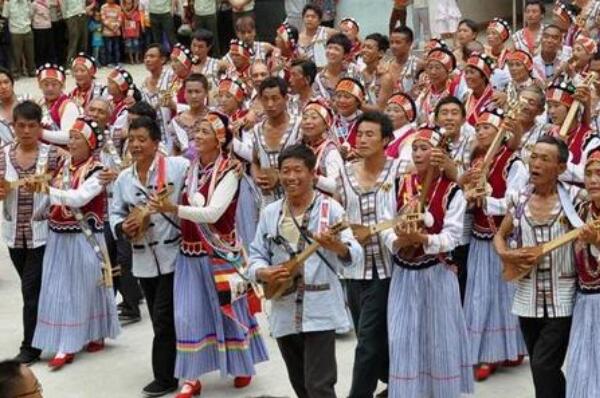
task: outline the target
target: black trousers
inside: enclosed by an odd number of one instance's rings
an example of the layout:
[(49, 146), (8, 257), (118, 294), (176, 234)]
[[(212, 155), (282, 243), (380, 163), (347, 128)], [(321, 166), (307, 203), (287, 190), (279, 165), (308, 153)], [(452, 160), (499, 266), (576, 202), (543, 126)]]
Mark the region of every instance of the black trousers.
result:
[(66, 59), (67, 55), (66, 53), (67, 49), (66, 45), (68, 40), (67, 35), (67, 27), (65, 21), (61, 19), (61, 20), (52, 23), (52, 33), (54, 61), (52, 61), (58, 64), (58, 65), (69, 66)]
[(357, 338), (357, 345), (355, 351), (352, 382), (349, 397), (372, 397), (377, 387), (378, 380), (388, 383), (389, 363), (387, 328), (387, 302), (390, 283), (390, 279), (356, 280), (346, 280), (348, 303), (352, 316)]
[(119, 239), (115, 239), (110, 229), (110, 225), (105, 222), (104, 234), (111, 263), (114, 267), (119, 266), (119, 275), (114, 277), (114, 289), (120, 293), (126, 306), (134, 312), (139, 313), (139, 302), (142, 296), (137, 280), (132, 273), (132, 259), (131, 244), (127, 241)]
[(152, 36), (155, 43), (163, 43), (163, 32), (166, 33), (167, 39), (171, 47), (176, 44), (176, 37), (174, 27), (173, 18), (170, 13), (164, 14), (150, 14)]
[(139, 278), (140, 284), (145, 295), (152, 323), (154, 334), (152, 352), (152, 363), (154, 376), (155, 380), (165, 387), (176, 386), (178, 382), (174, 376), (174, 372), (176, 355), (176, 342), (174, 318), (173, 297), (173, 291), (174, 273), (170, 273), (165, 275), (161, 275), (151, 278)]
[(300, 398), (336, 398), (334, 387), (337, 381), (337, 367), (335, 355), (335, 330), (288, 335), (277, 339), (277, 343), (286, 366), (289, 379), (296, 394)]
[(53, 34), (52, 29), (33, 29), (34, 38), (35, 58), (36, 68), (47, 63), (56, 63), (56, 58), (54, 53)]
[(530, 364), (537, 398), (563, 398), (566, 394), (566, 383), (564, 375), (561, 369), (566, 355), (572, 318), (568, 317), (554, 318), (529, 318), (519, 317), (520, 325), (530, 358)]
[(42, 351), (31, 346), (37, 321), (38, 307), (42, 278), (42, 268), (45, 245), (34, 249), (9, 248), (9, 254), (21, 281), (21, 289), (23, 301), (23, 308), (22, 312), (24, 336), (21, 346), (21, 350), (30, 352), (39, 355)]
[(464, 304), (464, 299), (466, 290), (467, 276), (468, 275), (467, 262), (469, 250), (469, 244), (456, 247), (452, 254), (453, 259), (457, 266), (457, 275), (461, 299), (461, 303)]

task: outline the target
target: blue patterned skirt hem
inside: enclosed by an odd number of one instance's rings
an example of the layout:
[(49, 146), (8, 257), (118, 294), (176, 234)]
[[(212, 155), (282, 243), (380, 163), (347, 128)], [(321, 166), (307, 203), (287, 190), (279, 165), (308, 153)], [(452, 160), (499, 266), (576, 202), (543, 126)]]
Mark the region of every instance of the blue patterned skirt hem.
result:
[(470, 359), (466, 326), (460, 300), (459, 289), (456, 275), (444, 265), (439, 264), (423, 270), (411, 270), (397, 268), (393, 271), (388, 302), (388, 331), (390, 354), (389, 392), (391, 397), (422, 397), (447, 398), (460, 397), (461, 393), (473, 393), (473, 371)]
[(471, 347), (471, 360), (475, 363), (493, 363), (508, 360), (517, 360), (519, 355), (523, 355), (527, 353), (517, 317), (511, 311), (512, 303), (515, 292), (515, 286), (503, 280), (502, 275), (502, 264), (493, 246), (492, 241), (472, 238), (467, 262), (468, 274), (464, 305), (464, 310)]
[[(32, 345), (45, 351), (54, 352), (76, 353), (82, 349), (88, 342), (105, 338), (114, 338), (120, 333), (114, 294), (111, 288), (107, 288), (99, 284), (102, 277), (101, 266), (89, 243), (82, 233), (57, 233), (50, 230), (43, 262), (43, 272), (37, 323)], [(100, 244), (104, 244), (104, 237), (101, 232), (94, 235)]]
[(247, 300), (245, 296), (236, 300), (232, 305), (235, 320), (223, 314), (219, 302), (211, 268), (213, 265), (209, 256), (197, 257), (189, 257), (179, 254), (176, 261), (174, 292), (175, 322), (177, 346), (175, 377), (185, 379), (194, 379), (203, 374), (218, 370), (223, 378), (227, 375), (238, 376), (250, 376), (255, 374), (254, 364), (268, 360), (266, 347), (260, 335), (257, 321), (249, 312)]
[(567, 370), (566, 374), (567, 398), (595, 398), (600, 397), (600, 322), (600, 294), (584, 294), (578, 293), (574, 308), (568, 349)]

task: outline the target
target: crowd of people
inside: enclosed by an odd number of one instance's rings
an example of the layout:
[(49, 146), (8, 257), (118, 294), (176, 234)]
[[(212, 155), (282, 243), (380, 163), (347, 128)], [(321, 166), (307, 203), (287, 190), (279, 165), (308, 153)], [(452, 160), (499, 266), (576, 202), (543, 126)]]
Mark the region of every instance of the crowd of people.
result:
[[(19, 374), (23, 389), (36, 379), (17, 364), (33, 364), (45, 352), (54, 355), (48, 364), (55, 371), (74, 362), (81, 351), (98, 352), (130, 322), (140, 321), (140, 299), (145, 298), (153, 327), (152, 358), (153, 380), (141, 390), (151, 398), (179, 390), (177, 398), (190, 398), (202, 392), (201, 375), (218, 371), (239, 389), (251, 384), (258, 363), (270, 360), (264, 340), (270, 334), (276, 341), (293, 389), (300, 398), (336, 397), (336, 335), (353, 332), (357, 339), (349, 397), (373, 397), (380, 381), (388, 386), (378, 397), (456, 397), (474, 392), (474, 382), (489, 379), (499, 367), (519, 367), (527, 355), (537, 398), (599, 396), (600, 335), (595, 317), (600, 309), (599, 227), (596, 215), (600, 206), (600, 57), (596, 40), (600, 19), (600, 2), (593, 0), (558, 0), (547, 15), (542, 0), (526, 0), (523, 28), (513, 33), (508, 22), (498, 17), (486, 24), (482, 43), (477, 22), (446, 16), (443, 37), (427, 38), (428, 2), (413, 4), (415, 26), (422, 28), (423, 50), (416, 51), (416, 35), (406, 24), (406, 2), (396, 0), (387, 31), (361, 36), (357, 20), (343, 17), (338, 26), (323, 26), (327, 13), (316, 4), (306, 4), (299, 13), (300, 29), (287, 21), (278, 25), (273, 42), (259, 41), (253, 15), (236, 15), (234, 33), (222, 58), (211, 57), (218, 40), (211, 30), (196, 26), (213, 22), (199, 17), (188, 45), (148, 43), (142, 56), (148, 75), (138, 83), (121, 65), (113, 68), (104, 82), (96, 78), (99, 62), (86, 52), (75, 53), (68, 65), (76, 87), (65, 92), (66, 71), (56, 63), (46, 62), (35, 72), (42, 97), (35, 102), (14, 91), (14, 74), (0, 68), (0, 197), (3, 201), (2, 234), (22, 283), (24, 338), (16, 359), (0, 365), (0, 392), (5, 374)], [(268, 315), (269, 331), (259, 330), (256, 313)], [(116, 4), (109, 0), (100, 10), (102, 21)], [(104, 40), (112, 57), (120, 45)], [(566, 378), (561, 369), (568, 353)]]

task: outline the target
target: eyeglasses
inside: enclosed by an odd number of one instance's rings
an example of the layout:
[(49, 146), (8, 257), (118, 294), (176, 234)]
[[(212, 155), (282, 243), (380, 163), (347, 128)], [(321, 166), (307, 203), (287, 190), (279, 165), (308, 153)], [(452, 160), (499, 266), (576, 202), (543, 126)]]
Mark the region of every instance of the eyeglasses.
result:
[(17, 395), (14, 396), (14, 398), (18, 398), (29, 397), (36, 394), (41, 394), (43, 391), (43, 389), (40, 383), (36, 379), (36, 383), (35, 388), (34, 390), (30, 392), (24, 393)]

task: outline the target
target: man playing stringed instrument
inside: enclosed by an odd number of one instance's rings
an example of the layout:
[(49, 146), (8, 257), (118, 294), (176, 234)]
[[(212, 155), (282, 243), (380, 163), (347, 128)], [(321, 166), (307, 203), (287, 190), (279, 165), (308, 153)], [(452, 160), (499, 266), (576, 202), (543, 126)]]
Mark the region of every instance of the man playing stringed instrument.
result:
[(132, 241), (133, 259), (133, 273), (139, 280), (147, 302), (154, 332), (152, 359), (154, 375), (154, 380), (143, 389), (143, 393), (149, 396), (160, 396), (175, 390), (179, 384), (174, 374), (176, 351), (176, 345), (173, 306), (173, 286), (175, 261), (179, 248), (180, 236), (177, 219), (162, 213), (151, 213), (147, 205), (150, 200), (168, 196), (171, 202), (177, 202), (183, 188), (189, 161), (182, 157), (166, 157), (159, 151), (161, 133), (156, 121), (146, 116), (140, 116), (133, 120), (129, 127), (129, 149), (134, 160), (134, 164), (122, 171), (115, 182), (110, 214), (111, 227), (117, 239), (128, 239)]
[[(551, 136), (542, 136), (534, 146), (529, 162), (530, 184), (519, 192), (509, 192), (506, 197), (508, 211), (494, 239), (494, 245), (504, 265), (504, 275), (532, 270), (518, 281), (512, 309), (512, 313), (519, 316), (520, 327), (527, 347), (537, 397), (565, 397), (565, 379), (561, 370), (566, 354), (577, 278), (575, 271), (572, 245), (565, 245), (540, 258), (538, 246), (562, 236), (574, 227), (582, 224), (574, 208), (573, 201), (577, 193), (577, 188), (559, 182), (559, 175), (565, 171), (569, 153), (568, 148), (562, 140)], [(506, 241), (510, 237), (510, 247)]]
[[(46, 211), (48, 204), (47, 196), (34, 193), (31, 189), (31, 185), (26, 184), (10, 190), (6, 184), (2, 184), (0, 188), (0, 197), (3, 201), (3, 238), (7, 245), (10, 257), (21, 280), (23, 300), (23, 322), (24, 336), (20, 351), (15, 360), (25, 364), (31, 364), (39, 359), (41, 351), (31, 346), (37, 319), (38, 303), (42, 277), (42, 265), (47, 233)], [(13, 126), (18, 142), (4, 147), (0, 154), (0, 175), (4, 181), (21, 181), (36, 174), (53, 173), (58, 168), (59, 154), (58, 148), (38, 142), (42, 132), (42, 109), (32, 101), (26, 101), (15, 106), (13, 113), (14, 121)]]
[[(464, 308), (469, 335), (472, 359), (475, 364), (475, 379), (479, 381), (487, 379), (496, 369), (496, 364), (506, 361), (506, 365), (515, 366), (519, 364), (526, 352), (518, 326), (518, 319), (511, 314), (510, 301), (514, 294), (512, 286), (502, 279), (502, 267), (491, 241), (503, 216), (490, 217), (487, 212), (487, 206), (495, 204), (503, 199), (507, 189), (518, 190), (526, 184), (529, 176), (526, 168), (514, 151), (506, 145), (500, 145), (498, 150), (492, 146), (497, 134), (503, 134), (509, 123), (503, 125), (504, 115), (495, 110), (486, 110), (478, 118), (476, 129), (476, 143), (472, 158), (472, 169), (465, 174), (466, 179), (473, 178), (486, 186), (491, 191), (482, 193), (483, 197), (466, 193), (467, 200), (473, 204), (473, 226), (467, 263), (468, 272)], [(482, 155), (487, 157), (489, 150), (497, 150), (490, 156), (491, 166), (482, 165)]]
[[(337, 377), (335, 353), (335, 330), (346, 330), (350, 327), (338, 274), (341, 267), (362, 266), (363, 251), (349, 229), (343, 230), (338, 238), (331, 230), (339, 229), (334, 225), (344, 217), (344, 210), (336, 201), (314, 190), (316, 157), (311, 149), (301, 143), (283, 149), (279, 159), (279, 170), (286, 197), (264, 207), (255, 237), (250, 247), (250, 267), (247, 274), (251, 280), (266, 283), (265, 288), (291, 282), (291, 287), (279, 297), (273, 299), (271, 313), (269, 317), (271, 332), (276, 339), (287, 368), (289, 379), (298, 397), (336, 398), (335, 385)], [(313, 247), (313, 239), (322, 247), (296, 266), (292, 261), (303, 256), (305, 249)]]
[(301, 120), (300, 115), (291, 115), (287, 113), (288, 92), (287, 83), (280, 77), (270, 77), (263, 81), (259, 89), (259, 95), (266, 117), (263, 121), (253, 126), (251, 142), (243, 142), (236, 138), (233, 143), (234, 151), (241, 157), (252, 162), (254, 179), (256, 184), (262, 191), (262, 199), (265, 204), (269, 204), (280, 198), (282, 193), (277, 174), (278, 162), (278, 156), (284, 148), (296, 143), (299, 139), (299, 131)]
[[(356, 235), (365, 250), (364, 266), (355, 266), (345, 272), (347, 297), (358, 341), (355, 353), (352, 387), (349, 396), (354, 397), (372, 396), (379, 380), (388, 383), (388, 357), (386, 331), (387, 299), (392, 268), (390, 253), (384, 247), (381, 233), (362, 233), (355, 229)], [(380, 222), (393, 219), (396, 208), (395, 190), (399, 172), (400, 161), (386, 156), (385, 149), (393, 137), (393, 126), (388, 117), (379, 112), (367, 112), (359, 117), (356, 138), (356, 150), (359, 161), (347, 163), (340, 173), (338, 189), (350, 223), (366, 230)]]
[[(432, 151), (443, 137), (438, 130), (431, 127), (421, 127), (412, 143), (413, 161), (416, 171), (405, 176), (400, 185), (397, 198), (398, 208), (405, 210), (406, 221), (402, 221), (385, 235), (386, 246), (392, 251), (394, 261), (397, 266), (393, 271), (388, 302), (388, 332), (390, 356), (389, 397), (409, 397), (426, 396), (438, 398), (457, 398), (473, 391), (473, 379), (465, 320), (461, 305), (458, 285), (454, 267), (448, 255), (461, 241), (466, 204), (462, 192), (456, 183), (452, 182), (439, 171), (439, 163), (431, 159)], [(420, 207), (422, 212), (415, 217), (407, 212)], [(426, 179), (431, 181), (428, 188), (424, 187)]]

